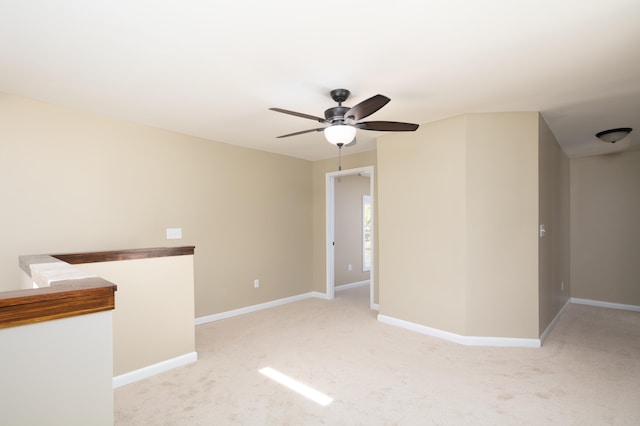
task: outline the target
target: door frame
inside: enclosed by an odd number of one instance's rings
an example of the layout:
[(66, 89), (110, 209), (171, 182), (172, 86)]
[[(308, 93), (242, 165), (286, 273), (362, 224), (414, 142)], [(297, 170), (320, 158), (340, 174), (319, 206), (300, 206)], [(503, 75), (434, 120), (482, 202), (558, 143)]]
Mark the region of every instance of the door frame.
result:
[(370, 179), (370, 194), (373, 206), (372, 213), (372, 228), (374, 231), (371, 238), (372, 250), (372, 266), (370, 270), (369, 286), (370, 300), (370, 308), (375, 309), (374, 297), (375, 269), (375, 239), (376, 235), (375, 230), (375, 185), (374, 166), (367, 166), (362, 167), (326, 173), (325, 182), (326, 204), (326, 294), (327, 299), (335, 299), (335, 248), (334, 244), (335, 238), (335, 179), (344, 176), (354, 175), (364, 173), (368, 175)]

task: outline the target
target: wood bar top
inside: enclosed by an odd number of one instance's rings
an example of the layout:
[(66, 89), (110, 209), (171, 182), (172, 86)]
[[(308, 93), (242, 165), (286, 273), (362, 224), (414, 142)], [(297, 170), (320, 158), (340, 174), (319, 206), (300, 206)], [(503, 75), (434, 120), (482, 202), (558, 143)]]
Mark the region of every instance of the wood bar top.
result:
[[(118, 288), (115, 284), (98, 277), (69, 279), (62, 277), (60, 281), (55, 281), (48, 287), (0, 292), (0, 328), (5, 328), (91, 313), (115, 309), (115, 292)], [(46, 263), (77, 264), (188, 255), (194, 255), (195, 246), (184, 246), (180, 247), (166, 247), (63, 254), (19, 256), (19, 267), (31, 278), (31, 265), (46, 264)]]
[(0, 292), (0, 328), (4, 328), (35, 323), (85, 314), (115, 309), (115, 297), (116, 285), (101, 278), (90, 278), (59, 281), (50, 287)]
[(108, 251), (65, 254), (58, 254), (50, 255), (54, 258), (61, 260), (70, 264), (76, 264), (115, 261), (138, 259), (143, 259), (159, 257), (166, 257), (184, 255), (194, 255), (195, 246), (184, 246), (180, 247), (165, 247), (157, 248), (135, 249)]

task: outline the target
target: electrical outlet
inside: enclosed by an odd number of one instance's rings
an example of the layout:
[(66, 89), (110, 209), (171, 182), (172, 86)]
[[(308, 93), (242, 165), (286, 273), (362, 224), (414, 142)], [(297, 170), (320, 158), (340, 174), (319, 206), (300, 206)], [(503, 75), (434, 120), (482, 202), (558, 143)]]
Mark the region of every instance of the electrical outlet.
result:
[(352, 271), (352, 266), (350, 263), (348, 266), (348, 271)]
[(254, 288), (259, 288), (260, 284), (259, 279), (255, 279), (254, 282)]
[(564, 292), (564, 283), (565, 282), (561, 281), (561, 291)]

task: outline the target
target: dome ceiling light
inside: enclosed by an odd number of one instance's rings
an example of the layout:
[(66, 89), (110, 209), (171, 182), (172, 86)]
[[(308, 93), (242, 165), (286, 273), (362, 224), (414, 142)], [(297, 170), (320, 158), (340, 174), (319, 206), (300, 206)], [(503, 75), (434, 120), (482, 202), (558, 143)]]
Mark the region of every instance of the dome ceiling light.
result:
[(632, 128), (614, 128), (616, 129), (611, 129), (599, 132), (595, 136), (601, 140), (601, 141), (609, 143), (615, 143), (625, 138), (632, 130)]

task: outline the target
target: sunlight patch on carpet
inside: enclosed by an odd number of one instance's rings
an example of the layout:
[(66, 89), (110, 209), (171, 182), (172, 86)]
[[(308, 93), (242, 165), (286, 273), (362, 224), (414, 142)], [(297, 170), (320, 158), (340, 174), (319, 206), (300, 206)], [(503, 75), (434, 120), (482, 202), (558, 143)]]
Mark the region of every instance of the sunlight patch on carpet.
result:
[(334, 399), (306, 385), (299, 382), (294, 379), (283, 374), (269, 367), (266, 367), (259, 370), (259, 372), (275, 381), (323, 406), (329, 405)]

